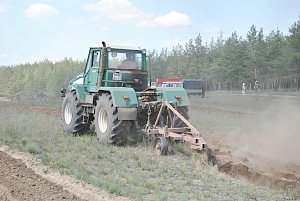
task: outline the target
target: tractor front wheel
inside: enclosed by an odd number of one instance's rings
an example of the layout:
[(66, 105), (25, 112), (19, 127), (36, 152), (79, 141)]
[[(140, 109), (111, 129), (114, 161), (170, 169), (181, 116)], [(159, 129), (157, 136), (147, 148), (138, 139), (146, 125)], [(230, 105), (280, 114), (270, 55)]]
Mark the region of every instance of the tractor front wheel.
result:
[(116, 107), (114, 106), (111, 95), (107, 93), (105, 93), (100, 96), (98, 101), (97, 102), (95, 113), (95, 128), (97, 136), (100, 142), (105, 143), (120, 145), (123, 145), (127, 143), (127, 137), (130, 133), (133, 125), (131, 121), (123, 120), (118, 120), (118, 111)]
[(63, 128), (66, 133), (73, 134), (80, 134), (85, 132), (89, 129), (90, 123), (85, 123), (83, 118), (84, 112), (83, 107), (80, 105), (75, 91), (71, 92), (68, 92), (65, 97), (63, 101), (62, 108), (62, 122)]

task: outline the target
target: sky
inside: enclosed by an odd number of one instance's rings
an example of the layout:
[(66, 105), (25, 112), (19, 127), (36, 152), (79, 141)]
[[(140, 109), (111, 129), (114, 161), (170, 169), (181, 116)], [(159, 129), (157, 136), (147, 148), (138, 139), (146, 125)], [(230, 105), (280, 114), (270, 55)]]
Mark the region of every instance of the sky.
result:
[(249, 1), (227, 0), (120, 0), (0, 0), (0, 66), (7, 65), (15, 65), (23, 63), (31, 63), (44, 60), (46, 58), (52, 61), (60, 61), (67, 57), (76, 60), (82, 60), (86, 58), (90, 47), (101, 46), (101, 42), (104, 41), (111, 46), (116, 45), (144, 48), (148, 50), (160, 50), (164, 47), (170, 49), (178, 44), (185, 45), (190, 39), (194, 39), (200, 34), (204, 44), (210, 42), (212, 38), (217, 39), (222, 31), (224, 39), (228, 38), (235, 30), (239, 36), (245, 38), (252, 25), (263, 29), (265, 36), (273, 30), (279, 29), (284, 35), (289, 35), (288, 29), (300, 18), (300, 0), (253, 0)]

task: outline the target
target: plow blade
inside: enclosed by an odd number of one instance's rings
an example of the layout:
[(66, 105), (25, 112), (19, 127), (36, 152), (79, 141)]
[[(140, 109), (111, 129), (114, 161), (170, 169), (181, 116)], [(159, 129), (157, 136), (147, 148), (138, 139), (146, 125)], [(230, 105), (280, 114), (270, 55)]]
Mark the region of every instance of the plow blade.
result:
[(178, 128), (159, 127), (155, 129), (148, 129), (147, 134), (157, 135), (162, 136), (166, 138), (170, 138), (176, 141), (186, 142), (190, 144), (192, 149), (199, 150), (203, 150), (207, 147), (206, 143), (202, 137), (198, 136), (193, 136), (190, 134), (190, 129), (186, 127)]
[[(147, 135), (152, 135), (156, 136), (159, 140), (157, 141), (161, 141), (159, 146), (155, 146), (164, 151), (159, 154), (164, 155), (165, 156), (168, 144), (166, 139), (171, 139), (178, 142), (184, 142), (189, 144), (191, 148), (195, 150), (202, 151), (206, 155), (208, 162), (214, 165), (218, 165), (220, 167), (227, 163), (231, 162), (231, 157), (227, 154), (215, 154), (212, 150), (208, 148), (207, 144), (203, 138), (201, 133), (184, 117), (169, 103), (166, 101), (161, 101), (161, 107), (155, 121), (154, 125), (147, 125), (145, 130)], [(157, 126), (162, 114), (164, 107), (168, 110), (169, 117), (171, 120), (176, 116), (187, 126), (181, 127), (175, 128), (166, 126), (162, 127)]]

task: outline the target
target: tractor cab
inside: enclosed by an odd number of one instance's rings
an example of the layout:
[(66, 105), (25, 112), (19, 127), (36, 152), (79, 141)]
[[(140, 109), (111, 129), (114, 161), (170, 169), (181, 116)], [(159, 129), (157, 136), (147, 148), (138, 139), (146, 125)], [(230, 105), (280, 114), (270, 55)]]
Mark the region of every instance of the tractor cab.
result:
[(141, 91), (147, 88), (147, 79), (148, 75), (147, 70), (146, 53), (146, 49), (129, 49), (114, 47), (107, 47), (103, 46), (98, 48), (90, 48), (88, 57), (84, 73), (84, 84), (87, 92), (95, 92), (101, 87), (128, 87), (132, 88), (136, 91)]

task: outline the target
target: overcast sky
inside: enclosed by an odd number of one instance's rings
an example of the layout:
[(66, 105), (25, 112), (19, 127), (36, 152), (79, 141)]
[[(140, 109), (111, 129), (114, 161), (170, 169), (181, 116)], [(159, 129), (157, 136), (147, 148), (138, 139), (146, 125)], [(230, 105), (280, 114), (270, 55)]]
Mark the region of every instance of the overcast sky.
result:
[(223, 0), (122, 0), (0, 0), (0, 65), (11, 65), (29, 62), (41, 61), (45, 58), (55, 61), (61, 60), (67, 57), (82, 60), (87, 57), (89, 46), (99, 46), (103, 40), (112, 45), (125, 45), (145, 48), (149, 50), (155, 49), (159, 50), (163, 47), (171, 47), (179, 43), (184, 45), (189, 39), (193, 39), (200, 33), (204, 42), (210, 42), (212, 37), (217, 38), (222, 30), (224, 38), (228, 38), (234, 30), (244, 39), (252, 24), (259, 28), (263, 28), (265, 36), (272, 30), (280, 29), (286, 36), (291, 25), (299, 19), (300, 13), (300, 0), (253, 0), (249, 1)]

